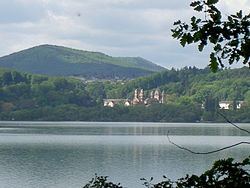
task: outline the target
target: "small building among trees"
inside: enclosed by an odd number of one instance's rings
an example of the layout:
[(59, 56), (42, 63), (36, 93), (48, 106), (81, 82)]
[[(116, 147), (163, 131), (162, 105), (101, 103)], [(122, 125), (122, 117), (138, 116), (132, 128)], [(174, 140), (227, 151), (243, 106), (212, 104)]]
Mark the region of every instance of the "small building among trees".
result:
[(162, 104), (165, 103), (165, 95), (163, 90), (161, 93), (160, 89), (157, 89), (153, 91), (151, 91), (149, 97), (146, 96), (144, 90), (142, 89), (141, 88), (140, 93), (138, 89), (135, 89), (134, 94), (134, 96), (132, 100), (128, 99), (104, 99), (104, 106), (113, 107), (116, 105), (133, 106), (141, 104), (146, 105), (158, 104)]
[(151, 95), (147, 98), (146, 99), (144, 91), (142, 88), (139, 94), (138, 90), (137, 88), (134, 92), (134, 97), (132, 101), (132, 105), (144, 104), (147, 105), (157, 104), (161, 104), (165, 103), (165, 96), (164, 91), (162, 92), (161, 93), (160, 89), (156, 89), (155, 91), (151, 91), (150, 94)]
[(225, 110), (234, 109), (239, 109), (243, 106), (241, 105), (244, 105), (244, 101), (220, 101), (219, 104), (219, 108), (222, 109), (227, 109)]
[(104, 106), (113, 107), (116, 105), (120, 105), (129, 106), (131, 105), (131, 101), (128, 99), (104, 99)]

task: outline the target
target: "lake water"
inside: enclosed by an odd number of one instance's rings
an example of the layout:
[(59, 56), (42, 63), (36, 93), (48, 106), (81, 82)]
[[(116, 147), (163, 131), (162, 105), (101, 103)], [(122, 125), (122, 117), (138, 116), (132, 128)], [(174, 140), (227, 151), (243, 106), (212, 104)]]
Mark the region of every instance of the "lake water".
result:
[[(192, 173), (199, 174), (205, 170), (210, 168), (214, 160), (230, 157), (241, 160), (250, 155), (250, 149), (249, 145), (243, 145), (218, 153), (207, 155), (195, 155), (180, 149), (169, 143), (166, 136), (169, 131), (169, 136), (172, 141), (180, 145), (196, 151), (208, 151), (220, 148), (241, 141), (250, 141), (249, 135), (233, 127), (229, 124), (218, 124), (156, 123), (105, 123), (83, 122), (0, 122), (0, 188), (80, 188), (90, 180), (96, 174), (109, 176), (111, 181), (120, 182), (123, 186), (135, 188), (143, 187), (140, 178), (149, 178), (153, 176), (156, 182), (162, 180), (162, 175), (165, 175), (172, 179), (177, 179), (188, 173)], [(250, 124), (237, 124), (243, 128), (250, 130)]]

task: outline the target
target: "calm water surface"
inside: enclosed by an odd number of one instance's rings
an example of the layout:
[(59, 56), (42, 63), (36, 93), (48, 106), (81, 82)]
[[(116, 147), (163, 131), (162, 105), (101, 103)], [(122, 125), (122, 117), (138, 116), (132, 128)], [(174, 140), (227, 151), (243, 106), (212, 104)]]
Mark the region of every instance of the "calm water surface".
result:
[[(249, 146), (239, 146), (219, 153), (207, 155), (195, 155), (179, 149), (169, 143), (166, 137), (168, 131), (172, 141), (195, 151), (208, 151), (216, 149), (241, 141), (250, 141), (250, 137), (243, 132), (236, 129), (228, 124), (213, 124), (161, 123), (118, 123), (66, 122), (0, 122), (0, 188), (7, 188), (80, 188), (89, 181), (94, 174), (110, 176), (110, 180), (116, 182), (120, 182), (123, 186), (135, 188), (140, 188), (142, 183), (139, 179), (143, 177), (146, 178), (154, 177), (156, 182), (162, 180), (162, 175), (166, 175), (172, 179), (177, 179), (188, 173), (193, 173), (198, 174), (209, 168), (214, 160), (221, 158), (233, 157), (238, 160), (242, 160), (250, 154), (250, 150)], [(243, 128), (250, 130), (250, 124), (237, 124)]]

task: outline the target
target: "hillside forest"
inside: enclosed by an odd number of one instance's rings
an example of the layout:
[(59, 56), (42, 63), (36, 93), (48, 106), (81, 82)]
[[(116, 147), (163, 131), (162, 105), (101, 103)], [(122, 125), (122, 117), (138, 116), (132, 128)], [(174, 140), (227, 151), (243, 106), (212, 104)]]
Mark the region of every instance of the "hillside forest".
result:
[(166, 69), (153, 63), (147, 60), (140, 57), (114, 57), (98, 52), (85, 51), (81, 50), (73, 49), (61, 46), (49, 45), (40, 45), (5, 56), (0, 58), (0, 66), (14, 70), (36, 74), (46, 75), (51, 76), (69, 76), (80, 77), (89, 79), (93, 78), (98, 79), (109, 79), (113, 80), (120, 79), (129, 79), (165, 70)]
[[(170, 122), (223, 122), (227, 121), (219, 114), (221, 113), (231, 121), (236, 122), (250, 122), (250, 73), (247, 67), (236, 69), (230, 69), (220, 70), (216, 73), (211, 73), (210, 68), (200, 69), (193, 67), (186, 67), (179, 70), (171, 69), (123, 82), (95, 82), (85, 83), (79, 80), (73, 78), (65, 77), (45, 76), (15, 71), (4, 68), (0, 68), (0, 120), (28, 120), (51, 121), (125, 121)], [(165, 104), (157, 104), (148, 106), (140, 105), (126, 107), (122, 105), (118, 105), (112, 108), (103, 106), (103, 99), (110, 98), (115, 98), (132, 99), (135, 88), (144, 89), (147, 94), (157, 88), (165, 91), (166, 97)], [(244, 105), (238, 110), (233, 104), (230, 110), (218, 109), (218, 101), (234, 101), (234, 105), (237, 101), (244, 101)]]

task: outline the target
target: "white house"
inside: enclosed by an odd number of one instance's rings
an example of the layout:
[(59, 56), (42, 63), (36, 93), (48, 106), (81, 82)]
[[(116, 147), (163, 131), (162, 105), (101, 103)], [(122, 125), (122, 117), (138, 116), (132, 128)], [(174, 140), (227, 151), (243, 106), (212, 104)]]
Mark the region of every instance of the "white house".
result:
[(130, 106), (131, 103), (130, 102), (128, 99), (104, 99), (104, 106), (113, 107), (116, 105), (119, 105)]
[[(220, 109), (224, 109), (229, 110), (231, 107), (232, 109), (233, 101), (220, 101), (219, 103), (219, 107)], [(244, 101), (236, 101), (237, 107), (235, 108), (240, 109), (244, 103)]]

